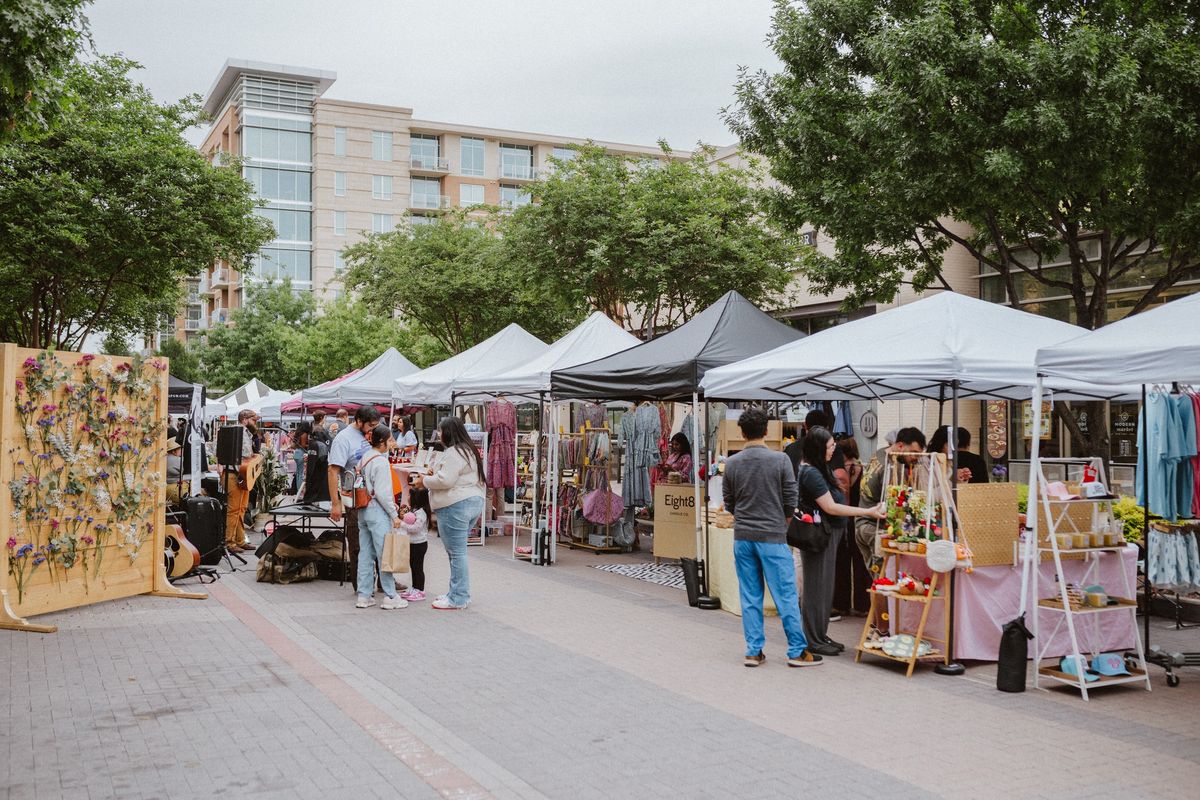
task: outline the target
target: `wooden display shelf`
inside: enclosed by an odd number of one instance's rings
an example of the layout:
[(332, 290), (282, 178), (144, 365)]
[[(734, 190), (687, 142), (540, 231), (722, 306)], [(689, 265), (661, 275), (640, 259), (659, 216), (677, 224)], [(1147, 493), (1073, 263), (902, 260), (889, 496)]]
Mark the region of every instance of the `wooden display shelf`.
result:
[[(1125, 549), (1125, 545), (1118, 545), (1114, 546), (1108, 546), (1081, 548), (1060, 548), (1056, 551), (1062, 555), (1069, 555), (1093, 553), (1106, 552), (1118, 552)], [(1053, 547), (1038, 546), (1038, 552), (1050, 553), (1054, 551)]]
[(1116, 497), (1092, 498), (1079, 498), (1067, 500), (1046, 497), (1044, 499), (1053, 505), (1078, 505), (1115, 502), (1120, 499)]
[[(1120, 675), (1112, 676), (1098, 675), (1095, 681), (1086, 681), (1086, 687), (1090, 690), (1096, 687), (1145, 682), (1147, 673), (1143, 670), (1136, 668), (1127, 668), (1131, 675)], [(1043, 676), (1078, 688), (1080, 684), (1079, 678), (1053, 667), (1040, 667), (1037, 672)]]
[[(1126, 598), (1111, 596), (1109, 598), (1118, 602), (1114, 605), (1107, 605), (1103, 607), (1093, 607), (1085, 605), (1076, 607), (1073, 604), (1070, 608), (1071, 613), (1077, 614), (1110, 612), (1120, 610), (1136, 609), (1138, 605), (1137, 601)], [(1063, 610), (1062, 598), (1046, 598), (1038, 601), (1039, 607), (1059, 611)]]
[(593, 545), (585, 541), (576, 540), (572, 539), (566, 543), (570, 549), (580, 549), (589, 551), (600, 554), (622, 553), (622, 547), (614, 545)]
[(881, 591), (869, 588), (868, 593), (872, 595), (877, 595), (883, 597), (893, 597), (900, 600), (926, 603), (935, 600), (945, 600), (944, 595), (906, 595), (895, 592)]

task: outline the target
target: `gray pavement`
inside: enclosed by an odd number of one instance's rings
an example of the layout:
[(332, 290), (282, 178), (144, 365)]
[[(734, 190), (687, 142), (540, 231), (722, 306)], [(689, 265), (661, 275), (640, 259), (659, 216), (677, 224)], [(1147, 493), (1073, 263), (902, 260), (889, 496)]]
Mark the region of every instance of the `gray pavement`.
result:
[[(682, 592), (589, 568), (589, 564), (625, 559), (564, 552), (560, 565), (544, 569), (509, 560), (506, 542), (470, 551), (475, 604), (467, 612), (438, 612), (421, 603), (399, 611), (354, 610), (352, 590), (325, 581), (289, 586), (256, 584), (251, 570), (223, 576), (205, 602), (139, 597), (39, 618), (60, 625), (55, 635), (0, 632), (3, 703), (0, 784), (7, 798), (255, 797), (553, 798), (762, 797), (1065, 797), (1191, 796), (1200, 778), (1200, 669), (1184, 669), (1180, 688), (1168, 689), (1156, 669), (1153, 692), (1119, 686), (1095, 693), (1088, 704), (1066, 689), (1009, 695), (996, 692), (992, 665), (973, 665), (964, 678), (939, 677), (924, 667), (911, 680), (889, 665), (836, 658), (816, 669), (788, 670), (778, 620), (768, 620), (768, 664), (756, 671), (742, 668), (740, 620), (731, 614), (689, 609)], [(1155, 641), (1176, 649), (1200, 649), (1200, 631), (1177, 632), (1156, 619)], [(429, 556), (431, 597), (445, 586), (445, 554), (434, 540)], [(834, 638), (854, 641), (861, 619), (834, 623)]]

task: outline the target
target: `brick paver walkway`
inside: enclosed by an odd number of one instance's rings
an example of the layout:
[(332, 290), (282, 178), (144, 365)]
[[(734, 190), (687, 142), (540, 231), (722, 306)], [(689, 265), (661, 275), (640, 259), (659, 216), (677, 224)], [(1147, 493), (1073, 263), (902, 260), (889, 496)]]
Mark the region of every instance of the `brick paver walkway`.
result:
[[(1200, 669), (1182, 670), (1182, 686), (1169, 690), (1156, 668), (1153, 692), (1121, 687), (1096, 692), (1087, 705), (1067, 690), (1006, 695), (995, 691), (991, 665), (973, 665), (964, 678), (945, 678), (922, 668), (910, 681), (890, 666), (837, 657), (818, 669), (788, 670), (778, 620), (768, 620), (768, 665), (755, 671), (742, 668), (740, 621), (730, 614), (689, 609), (681, 591), (587, 568), (601, 560), (569, 552), (551, 569), (512, 562), (504, 545), (471, 550), (474, 604), (466, 613), (432, 611), (425, 602), (400, 611), (354, 610), (351, 590), (324, 581), (285, 587), (255, 583), (250, 570), (222, 577), (206, 602), (137, 598), (49, 616), (60, 628), (53, 636), (0, 632), (3, 702), (0, 783), (10, 798), (253, 797), (455, 798), (848, 797), (1109, 797), (1193, 796), (1200, 779)], [(1156, 620), (1156, 642), (1200, 650), (1200, 631), (1173, 632)], [(445, 555), (435, 540), (429, 558), (431, 589), (445, 588)], [(835, 639), (854, 641), (861, 620), (834, 624)]]

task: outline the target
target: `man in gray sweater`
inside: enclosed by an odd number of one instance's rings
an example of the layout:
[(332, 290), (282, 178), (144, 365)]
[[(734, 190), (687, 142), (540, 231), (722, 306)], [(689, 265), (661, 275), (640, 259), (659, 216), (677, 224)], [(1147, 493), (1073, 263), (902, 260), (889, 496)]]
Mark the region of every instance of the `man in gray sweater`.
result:
[(744, 449), (726, 461), (722, 490), (725, 509), (734, 516), (734, 552), (744, 632), (747, 645), (744, 663), (746, 667), (758, 667), (765, 659), (762, 648), (765, 642), (763, 619), (764, 579), (778, 610), (788, 642), (788, 665), (794, 668), (821, 664), (821, 656), (811, 653), (802, 627), (792, 554), (785, 540), (788, 523), (798, 501), (798, 488), (790, 459), (782, 453), (772, 451), (765, 446), (767, 419), (765, 413), (756, 407), (742, 411), (738, 423), (746, 442)]

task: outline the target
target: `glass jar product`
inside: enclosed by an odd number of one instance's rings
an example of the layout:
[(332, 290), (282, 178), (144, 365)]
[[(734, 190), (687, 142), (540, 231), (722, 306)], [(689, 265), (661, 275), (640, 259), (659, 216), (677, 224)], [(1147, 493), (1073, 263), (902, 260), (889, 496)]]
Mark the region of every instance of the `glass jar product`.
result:
[(1089, 547), (1091, 542), (1091, 538), (1089, 533), (1072, 533), (1073, 547), (1075, 549), (1084, 549)]
[(1105, 546), (1105, 537), (1108, 533), (1101, 531), (1095, 531), (1090, 533), (1090, 546), (1094, 548)]
[(1072, 535), (1068, 533), (1057, 534), (1059, 549), (1071, 549), (1073, 544)]

